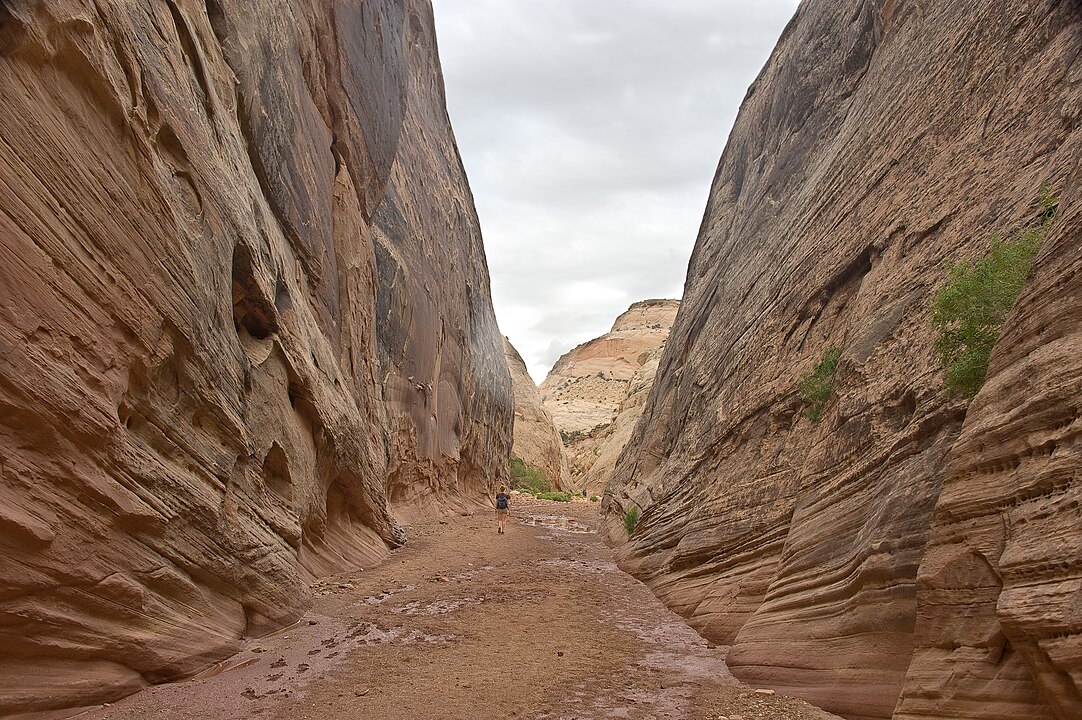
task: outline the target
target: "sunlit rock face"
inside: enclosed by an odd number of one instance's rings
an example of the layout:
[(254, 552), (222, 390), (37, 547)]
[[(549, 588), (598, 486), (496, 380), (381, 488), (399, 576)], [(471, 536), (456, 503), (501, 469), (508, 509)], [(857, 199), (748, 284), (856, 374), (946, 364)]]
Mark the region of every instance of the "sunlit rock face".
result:
[[(804, 1), (747, 97), (718, 169), (686, 282), (684, 298), (642, 418), (616, 469), (605, 500), (610, 537), (620, 545), (620, 562), (710, 639), (733, 645), (728, 662), (735, 675), (753, 684), (800, 696), (848, 718), (951, 718), (1082, 717), (1079, 586), (1082, 528), (1078, 515), (1079, 261), (1076, 172), (1082, 136), (1082, 11), (1076, 3), (1019, 2), (935, 3)], [(1038, 222), (1037, 194), (1046, 182), (1062, 197), (1063, 208), (994, 353), (990, 381), (971, 407), (945, 393), (927, 308), (948, 263), (983, 254), (994, 237)], [(799, 382), (832, 346), (841, 352), (831, 396), (818, 424), (803, 416)], [(643, 511), (629, 539), (622, 516), (633, 506)]]
[(559, 359), (541, 385), (542, 397), (564, 439), (574, 489), (600, 495), (641, 412), (679, 306), (676, 300), (655, 299), (637, 302), (617, 318), (609, 332), (574, 348)]
[(474, 503), (504, 479), (511, 438), (511, 392), (474, 208), (447, 119), (428, 1), (338, 2), (108, 2), (4, 0), (0, 10), (0, 467), (0, 715), (106, 701), (151, 683), (190, 673), (235, 650), (240, 640), (289, 623), (303, 611), (311, 578), (375, 563), (404, 539), (387, 503), (411, 512)]
[(511, 375), (515, 402), (512, 456), (522, 460), (527, 465), (543, 472), (554, 489), (568, 488), (570, 479), (567, 460), (564, 454), (562, 442), (553, 422), (553, 418), (544, 407), (538, 388), (529, 374), (523, 359), (508, 339), (504, 337), (504, 347), (508, 368)]

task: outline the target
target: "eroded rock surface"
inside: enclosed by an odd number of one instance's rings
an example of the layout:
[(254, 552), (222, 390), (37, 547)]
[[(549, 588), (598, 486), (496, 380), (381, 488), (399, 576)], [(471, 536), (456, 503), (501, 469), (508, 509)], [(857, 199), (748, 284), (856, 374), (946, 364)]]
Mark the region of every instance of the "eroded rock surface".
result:
[[(1077, 186), (1065, 180), (1078, 164), (1082, 97), (1082, 13), (1074, 2), (909, 3), (811, 0), (803, 3), (745, 102), (719, 167), (690, 267), (681, 308), (641, 421), (621, 458), (605, 501), (611, 537), (624, 543), (623, 514), (633, 506), (643, 510), (639, 525), (621, 550), (622, 563), (710, 639), (734, 644), (728, 664), (741, 680), (799, 696), (849, 718), (888, 718), (904, 692), (899, 717), (1078, 717), (1079, 671), (1077, 464), (1077, 312), (1078, 235), (1067, 212), (1037, 264), (1011, 327), (999, 342), (991, 380), (966, 417), (966, 404), (945, 395), (928, 316), (929, 298), (943, 279), (944, 263), (976, 257), (995, 236), (1037, 223), (1039, 188), (1049, 182), (1069, 208), (1077, 200)], [(803, 416), (798, 382), (833, 345), (841, 358), (825, 413), (817, 425)]]
[(679, 307), (677, 300), (646, 300), (634, 304), (618, 317), (609, 333), (577, 346), (560, 358), (541, 385), (541, 395), (563, 437), (575, 489), (599, 494), (603, 489), (640, 414), (657, 369), (660, 356)]
[(899, 720), (946, 717), (989, 718), (1082, 717), (1082, 475), (1082, 327), (1078, 311), (1082, 293), (1082, 212), (1077, 201), (1082, 193), (1082, 178), (1076, 173), (1064, 194), (1073, 201), (1065, 206), (1008, 320), (992, 357), (988, 380), (970, 408), (961, 435), (950, 452), (942, 491), (935, 509), (928, 547), (917, 577), (916, 650), (895, 716)]
[(291, 622), (308, 602), (307, 584), (315, 576), (374, 563), (404, 538), (387, 505), (452, 504), (479, 498), (505, 476), (511, 429), (510, 383), (490, 302), (487, 271), (472, 202), (447, 120), (428, 1), (339, 2), (330, 7), (302, 2), (109, 2), (5, 0), (0, 12), (0, 383), (0, 714), (105, 701), (149, 684), (189, 673), (235, 650), (239, 639)]
[(512, 379), (515, 405), (512, 456), (523, 460), (526, 464), (542, 471), (554, 489), (569, 487), (570, 475), (561, 440), (554, 424), (552, 416), (544, 406), (537, 386), (529, 374), (523, 359), (505, 336), (504, 346), (507, 363)]

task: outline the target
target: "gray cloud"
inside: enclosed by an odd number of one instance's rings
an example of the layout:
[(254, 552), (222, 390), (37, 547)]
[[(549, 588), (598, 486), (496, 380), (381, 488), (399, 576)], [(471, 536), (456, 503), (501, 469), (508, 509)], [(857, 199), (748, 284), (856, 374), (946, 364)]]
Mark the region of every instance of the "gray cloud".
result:
[(651, 297), (678, 297), (714, 171), (741, 100), (797, 6), (797, 0), (762, 0), (757, 3), (715, 0), (433, 0), (451, 118), (480, 214), (499, 324), (523, 356), (534, 378), (540, 381), (557, 358), (573, 346), (607, 331), (617, 316), (633, 302)]

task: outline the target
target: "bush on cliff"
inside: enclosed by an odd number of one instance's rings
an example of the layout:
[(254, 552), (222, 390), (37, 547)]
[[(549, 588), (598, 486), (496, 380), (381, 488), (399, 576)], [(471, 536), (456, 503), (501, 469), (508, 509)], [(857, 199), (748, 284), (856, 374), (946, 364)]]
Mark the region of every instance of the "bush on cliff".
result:
[(537, 499), (561, 502), (570, 502), (572, 498), (571, 493), (560, 491), (553, 491), (549, 492), (544, 492), (534, 493), (534, 495)]
[(564, 445), (568, 444), (583, 437), (583, 432), (578, 430), (568, 432), (560, 429), (559, 434)]
[(950, 266), (948, 282), (934, 295), (931, 308), (931, 321), (937, 332), (935, 347), (946, 372), (947, 390), (972, 399), (984, 384), (991, 351), (1000, 334), (1003, 323), (1020, 292), (1038, 251), (1042, 240), (1056, 213), (1058, 202), (1046, 189), (1042, 192), (1040, 225), (1023, 230), (1012, 240), (995, 239), (987, 254), (972, 263), (962, 262)]
[(832, 390), (833, 380), (839, 360), (839, 349), (834, 345), (824, 351), (821, 361), (816, 364), (812, 372), (803, 377), (800, 384), (800, 389), (805, 405), (804, 413), (807, 418), (813, 422), (818, 422), (824, 411)]
[(522, 460), (518, 458), (512, 458), (510, 465), (510, 485), (512, 489), (520, 490), (534, 494), (551, 491), (551, 484), (544, 472), (534, 466), (528, 465)]
[(638, 523), (640, 516), (640, 510), (636, 507), (633, 506), (625, 512), (624, 519), (624, 525), (628, 535), (630, 536), (633, 532)]

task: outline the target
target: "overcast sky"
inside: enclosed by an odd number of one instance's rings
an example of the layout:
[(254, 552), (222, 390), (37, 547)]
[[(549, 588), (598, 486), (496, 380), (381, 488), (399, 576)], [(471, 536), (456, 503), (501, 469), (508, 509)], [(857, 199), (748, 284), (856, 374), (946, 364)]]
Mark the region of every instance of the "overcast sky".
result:
[(740, 102), (799, 3), (792, 0), (433, 0), (451, 119), (475, 199), (484, 236), (497, 318), (502, 330), (522, 354), (535, 381), (540, 382), (557, 359), (574, 346), (608, 331), (616, 317), (632, 303), (646, 298), (679, 297), (711, 181)]

